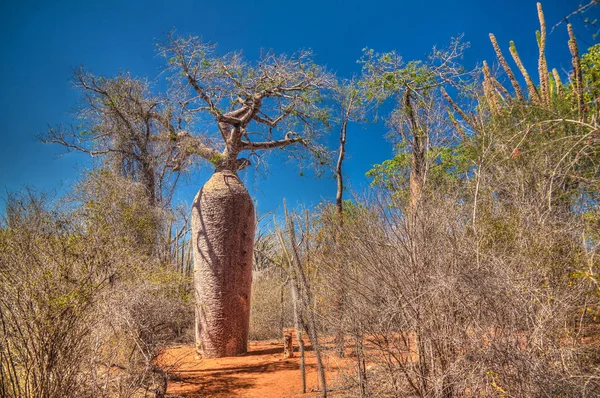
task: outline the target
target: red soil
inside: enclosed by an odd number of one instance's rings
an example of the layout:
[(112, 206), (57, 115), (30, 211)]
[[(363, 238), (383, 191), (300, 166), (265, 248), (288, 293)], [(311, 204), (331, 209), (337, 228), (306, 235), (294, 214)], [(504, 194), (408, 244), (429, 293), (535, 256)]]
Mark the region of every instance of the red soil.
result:
[[(307, 393), (302, 395), (300, 361), (296, 340), (294, 337), (295, 358), (283, 359), (283, 341), (262, 341), (250, 343), (248, 353), (240, 356), (211, 359), (195, 359), (195, 350), (193, 345), (171, 347), (163, 353), (159, 359), (160, 366), (169, 372), (170, 377), (167, 393), (177, 396), (188, 397), (242, 397), (259, 398), (282, 397), (319, 397), (315, 357), (308, 342), (306, 356)], [(335, 358), (324, 354), (324, 361), (329, 391), (336, 383), (339, 368)], [(340, 396), (339, 392), (329, 392), (327, 394)]]

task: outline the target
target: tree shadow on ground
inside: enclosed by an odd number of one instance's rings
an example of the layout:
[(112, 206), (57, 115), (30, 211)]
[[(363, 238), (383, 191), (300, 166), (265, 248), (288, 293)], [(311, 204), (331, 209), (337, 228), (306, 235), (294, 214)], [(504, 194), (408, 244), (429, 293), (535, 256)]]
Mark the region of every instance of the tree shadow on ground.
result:
[(273, 348), (264, 349), (260, 350), (249, 351), (246, 353), (239, 356), (259, 356), (264, 355), (279, 354), (283, 354), (283, 347), (281, 346), (277, 346)]
[[(296, 361), (279, 361), (271, 363), (262, 363), (254, 365), (227, 367), (229, 368), (215, 368), (195, 370), (181, 370), (174, 372), (172, 380), (180, 383), (184, 385), (189, 384), (191, 389), (187, 390), (184, 397), (227, 397), (236, 394), (243, 395), (243, 390), (251, 389), (255, 384), (255, 380), (262, 374), (286, 370), (299, 370), (299, 363)], [(249, 373), (251, 375), (256, 374), (256, 377), (248, 377)], [(310, 370), (313, 366), (307, 366)]]

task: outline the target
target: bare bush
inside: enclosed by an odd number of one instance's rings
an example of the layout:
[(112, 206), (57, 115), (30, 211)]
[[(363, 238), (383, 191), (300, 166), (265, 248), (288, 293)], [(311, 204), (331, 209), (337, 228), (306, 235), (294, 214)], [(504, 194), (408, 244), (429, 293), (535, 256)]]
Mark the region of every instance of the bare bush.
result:
[(281, 248), (273, 231), (273, 223), (265, 221), (272, 214), (265, 214), (259, 220), (254, 245), (253, 279), (250, 320), (250, 339), (255, 340), (280, 338), (284, 328), (290, 327), (293, 323), (293, 311), (289, 293), (289, 276), (281, 261), (282, 255)]
[[(469, 225), (469, 207), (446, 194), (441, 200), (430, 194), (416, 222), (405, 216), (389, 193), (385, 193), (354, 213), (352, 222), (346, 222), (334, 249), (336, 258), (344, 263), (347, 318), (344, 323), (345, 334), (366, 340), (365, 361), (373, 365), (366, 376), (368, 396), (408, 396), (431, 397), (469, 396), (594, 396), (599, 392), (598, 346), (590, 343), (591, 319), (585, 311), (598, 306), (598, 297), (592, 294), (594, 286), (590, 281), (573, 277), (570, 271), (591, 260), (577, 232), (583, 228), (576, 218), (542, 218), (524, 204), (515, 211), (515, 201), (506, 209), (497, 206), (481, 211), (477, 226), (486, 230), (475, 233)], [(324, 303), (328, 301), (327, 294), (340, 280), (337, 269), (315, 255), (312, 261), (321, 261), (321, 279), (326, 287), (321, 290)], [(355, 380), (358, 394), (362, 382), (358, 372)], [(331, 325), (332, 320), (324, 310), (325, 324)]]
[(89, 395), (85, 380), (82, 376), (86, 371), (86, 360), (90, 355), (90, 334), (98, 321), (93, 310), (97, 293), (106, 286), (117, 265), (117, 259), (123, 252), (94, 247), (86, 236), (77, 234), (77, 226), (57, 211), (47, 212), (43, 200), (30, 196), (22, 198), (13, 197), (8, 200), (7, 217), (1, 228), (0, 272), (1, 360), (3, 396), (25, 397), (84, 396)]
[(96, 396), (131, 396), (142, 389), (160, 396), (166, 391), (168, 380), (167, 370), (161, 369), (156, 362), (158, 356), (168, 343), (178, 340), (187, 342), (192, 341), (191, 324), (193, 317), (191, 306), (190, 280), (172, 271), (155, 269), (148, 271), (138, 269), (131, 273), (131, 278), (113, 289), (105, 291), (98, 305), (98, 315), (102, 322), (97, 325), (92, 334), (94, 341), (100, 343), (95, 346), (94, 359), (96, 364), (94, 377)]
[(280, 338), (283, 329), (293, 324), (292, 311), (292, 307), (289, 292), (289, 279), (281, 269), (277, 268), (261, 271), (255, 271), (253, 277), (253, 281), (250, 324), (250, 340), (259, 340)]
[(136, 231), (143, 230), (148, 213), (131, 211), (138, 205), (134, 197), (135, 189), (110, 190), (110, 208), (101, 196), (95, 196), (96, 201), (86, 200), (82, 208), (63, 205), (51, 206), (31, 192), (23, 196), (10, 196), (5, 217), (0, 228), (0, 365), (2, 380), (1, 395), (9, 397), (83, 397), (88, 396), (127, 397), (146, 391), (160, 397), (166, 391), (167, 375), (157, 366), (156, 357), (165, 344), (178, 338), (185, 339), (192, 321), (190, 280), (168, 264), (162, 263), (149, 254)]

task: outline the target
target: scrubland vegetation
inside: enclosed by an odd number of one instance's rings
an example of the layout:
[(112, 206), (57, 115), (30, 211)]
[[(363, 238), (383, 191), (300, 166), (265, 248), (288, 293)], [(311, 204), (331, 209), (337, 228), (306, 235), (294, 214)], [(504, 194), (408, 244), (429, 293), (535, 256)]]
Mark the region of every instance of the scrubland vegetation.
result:
[[(313, 78), (319, 73), (318, 86), (307, 88), (290, 103), (275, 103), (276, 114), (297, 118), (288, 128), (303, 123), (341, 137), (333, 157), (318, 141), (319, 134), (284, 136), (322, 164), (329, 165), (338, 179), (338, 200), (309, 211), (297, 208), (281, 220), (262, 219), (255, 240), (250, 338), (255, 339), (280, 338), (282, 329), (296, 326), (317, 343), (317, 335), (335, 341), (316, 351), (345, 358), (355, 366), (343, 368), (344, 377), (334, 388), (350, 396), (403, 397), (594, 397), (600, 395), (600, 94), (600, 45), (581, 51), (568, 25), (573, 68), (568, 75), (547, 66), (545, 52), (546, 26), (540, 5), (538, 71), (524, 69), (514, 43), (506, 47), (490, 37), (498, 58), (470, 72), (459, 64), (467, 45), (455, 38), (447, 48), (437, 48), (424, 60), (406, 62), (397, 52), (380, 53), (366, 48), (361, 59), (362, 75), (346, 81), (309, 66), (305, 53), (301, 69), (269, 54), (265, 61)], [(189, 170), (201, 157), (220, 167), (222, 160), (210, 139), (190, 130), (197, 116), (181, 105), (181, 85), (163, 95), (151, 94), (149, 84), (126, 75), (106, 79), (81, 71), (76, 78), (87, 104), (81, 110), (82, 127), (50, 130), (42, 139), (99, 156), (100, 160), (65, 199), (48, 198), (29, 190), (9, 196), (0, 232), (0, 395), (10, 397), (165, 396), (169, 369), (161, 369), (154, 359), (167, 344), (193, 341), (194, 306), (189, 211), (170, 200), (180, 174)], [(345, 192), (342, 175), (348, 123), (373, 123), (375, 113), (386, 120), (397, 154), (368, 172), (373, 187), (365, 192)], [(207, 92), (222, 101), (245, 102), (244, 93), (235, 91), (250, 81), (278, 87), (277, 75), (251, 68), (235, 54), (202, 58), (214, 50), (200, 47), (197, 79), (229, 81), (220, 92)], [(216, 109), (217, 102), (201, 98), (208, 113), (220, 123), (236, 123)], [(264, 138), (279, 143), (270, 134), (279, 122), (259, 113), (255, 122), (266, 127)], [(195, 43), (171, 39), (181, 46)], [(517, 67), (509, 67), (508, 53)]]

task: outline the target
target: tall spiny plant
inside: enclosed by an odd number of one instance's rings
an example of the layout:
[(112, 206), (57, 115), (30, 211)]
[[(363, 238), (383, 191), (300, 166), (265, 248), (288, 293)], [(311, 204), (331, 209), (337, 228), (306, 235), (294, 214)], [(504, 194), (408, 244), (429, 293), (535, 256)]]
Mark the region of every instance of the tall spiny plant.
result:
[(569, 48), (572, 56), (573, 74), (573, 97), (576, 104), (579, 120), (585, 123), (583, 88), (583, 82), (581, 66), (578, 47), (573, 30), (572, 25), (568, 24), (567, 26), (569, 35)]
[[(536, 36), (539, 50), (538, 63), (539, 84), (537, 87), (525, 67), (518, 53), (514, 42), (510, 40), (509, 50), (515, 62), (525, 81), (530, 102), (545, 108), (550, 108), (553, 99), (560, 98), (564, 99), (569, 93), (563, 89), (563, 84), (557, 70), (553, 69), (549, 72), (546, 59), (546, 23), (541, 3), (537, 3), (538, 16), (540, 24), (540, 30), (536, 32)], [(498, 88), (502, 86), (490, 72), (486, 62), (483, 67), (484, 81), (483, 86), (485, 99), (493, 111), (499, 101), (504, 104), (508, 101), (512, 103), (525, 101), (521, 87), (514, 74), (503, 55), (502, 51), (494, 34), (490, 33), (489, 37), (496, 54), (499, 63), (506, 74), (514, 91), (512, 96), (499, 95), (498, 91), (491, 88)], [(578, 48), (571, 24), (568, 24), (569, 39), (568, 43), (572, 58), (573, 70), (573, 79), (572, 83), (573, 99), (580, 120), (585, 122), (583, 92), (583, 82)]]
[(540, 23), (540, 31), (537, 32), (539, 52), (538, 66), (538, 70), (540, 82), (540, 93), (542, 102), (544, 106), (550, 106), (550, 98), (549, 81), (548, 70), (545, 53), (546, 41), (546, 25), (541, 3), (537, 3), (538, 16)]

